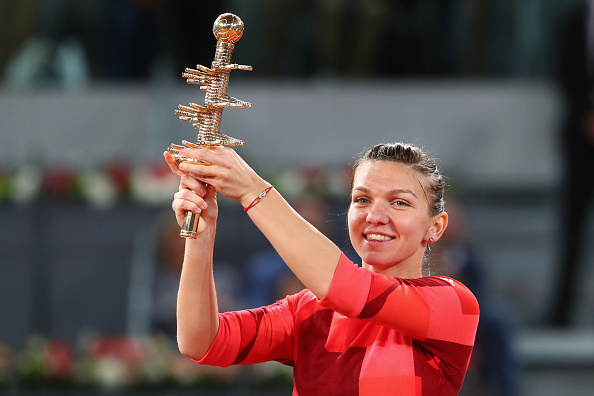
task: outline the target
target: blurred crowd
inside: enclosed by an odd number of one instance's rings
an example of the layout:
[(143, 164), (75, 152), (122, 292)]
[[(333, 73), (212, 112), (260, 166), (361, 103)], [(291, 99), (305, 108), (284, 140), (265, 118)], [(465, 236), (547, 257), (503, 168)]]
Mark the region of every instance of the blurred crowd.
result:
[(546, 76), (551, 70), (552, 49), (550, 45), (558, 12), (571, 2), (494, 0), (465, 1), (461, 0), (330, 0), (297, 2), (284, 0), (233, 0), (204, 2), (189, 0), (24, 0), (0, 3), (0, 24), (4, 32), (0, 37), (0, 72), (6, 85), (29, 86), (59, 84), (65, 86), (79, 85), (90, 81), (139, 80), (177, 76), (183, 68), (211, 62), (215, 44), (211, 31), (213, 22), (220, 13), (233, 12), (244, 20), (246, 27), (244, 37), (236, 50), (238, 59), (255, 67), (252, 76), (267, 78), (335, 77), (340, 78), (482, 76)]

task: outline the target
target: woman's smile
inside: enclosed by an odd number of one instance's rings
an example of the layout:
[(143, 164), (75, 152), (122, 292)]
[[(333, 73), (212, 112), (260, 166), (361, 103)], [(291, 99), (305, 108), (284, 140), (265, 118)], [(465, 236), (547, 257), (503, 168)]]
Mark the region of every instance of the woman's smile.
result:
[(415, 172), (402, 164), (386, 161), (370, 161), (360, 165), (353, 178), (352, 199), (348, 214), (351, 242), (366, 267), (374, 271), (394, 276), (407, 274), (418, 273), (425, 248), (425, 237), (431, 222), (426, 196)]
[(368, 234), (364, 234), (364, 236), (367, 241), (380, 242), (384, 242), (393, 240), (396, 238), (385, 235), (376, 233), (366, 233)]

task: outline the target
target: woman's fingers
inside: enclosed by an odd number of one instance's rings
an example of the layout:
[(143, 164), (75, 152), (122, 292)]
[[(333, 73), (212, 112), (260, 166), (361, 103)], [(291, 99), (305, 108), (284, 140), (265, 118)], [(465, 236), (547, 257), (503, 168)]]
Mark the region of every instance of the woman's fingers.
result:
[[(173, 174), (182, 177), (187, 174), (192, 170), (196, 171), (193, 173), (198, 174), (200, 170), (209, 165), (194, 164), (190, 162), (178, 164), (176, 160), (170, 152), (164, 152), (164, 157)], [(201, 150), (202, 149), (190, 149), (194, 151), (189, 151), (189, 148), (188, 151), (184, 150), (184, 156), (188, 156), (191, 158), (198, 158), (196, 151)]]
[[(172, 205), (178, 224), (182, 226), (187, 212), (198, 214), (205, 220), (200, 222), (199, 227), (205, 228), (207, 224), (215, 224), (217, 219), (218, 209), (216, 195), (217, 191), (215, 187), (189, 173), (187, 170), (181, 169), (174, 157), (169, 152), (165, 152), (164, 155), (166, 161), (173, 173), (180, 177), (179, 191), (174, 194), (174, 198)], [(210, 167), (205, 165), (198, 165), (190, 162), (191, 166), (196, 166), (198, 170)], [(191, 156), (186, 153), (182, 155), (194, 158), (198, 158), (195, 154)], [(186, 165), (186, 163), (181, 164)]]
[(216, 177), (218, 174), (218, 169), (231, 166), (230, 162), (232, 159), (234, 152), (231, 148), (223, 146), (210, 146), (208, 147), (204, 147), (182, 150), (180, 154), (187, 157), (197, 159), (210, 165), (203, 165), (187, 162), (180, 164), (181, 169), (185, 172), (191, 173), (199, 177)]
[(232, 149), (228, 147), (220, 145), (215, 146), (205, 146), (194, 148), (190, 148), (184, 149), (180, 151), (180, 155), (186, 157), (197, 159), (205, 162), (209, 164), (216, 163), (218, 159), (219, 159), (229, 153)]
[(164, 154), (165, 159), (172, 172), (176, 175), (180, 177), (182, 177), (185, 173), (179, 169), (178, 165), (175, 159), (170, 152), (166, 151)]
[(176, 216), (179, 225), (182, 226), (183, 225), (185, 216), (187, 212), (191, 212), (197, 214), (201, 214), (208, 206), (205, 201), (194, 193), (189, 190), (178, 191), (174, 196), (174, 199), (172, 203), (172, 208)]
[(212, 165), (207, 165), (209, 166), (204, 165), (194, 164), (189, 162), (185, 162), (180, 164), (180, 171), (184, 172), (194, 177), (202, 180), (206, 180), (210, 178), (213, 178), (218, 176), (217, 168)]
[[(180, 155), (206, 162), (210, 165), (202, 165), (190, 162), (185, 162), (174, 166), (170, 163), (173, 170), (177, 169), (190, 177), (202, 182), (204, 186), (208, 185), (213, 187), (222, 194), (230, 198), (236, 199), (242, 203), (250, 197), (254, 197), (262, 191), (262, 186), (266, 184), (240, 156), (231, 148), (223, 146), (211, 146), (181, 150)], [(198, 192), (200, 191), (195, 181), (184, 178), (183, 188), (188, 188)]]
[(201, 210), (197, 204), (193, 202), (187, 200), (179, 199), (174, 199), (173, 204), (172, 202), (172, 207), (177, 216), (183, 217), (186, 212), (190, 212), (198, 214), (201, 213)]
[(178, 207), (182, 210), (189, 210), (195, 213), (199, 213), (203, 210), (207, 209), (208, 205), (206, 201), (192, 190), (182, 189), (174, 194), (174, 200), (179, 202)]
[(206, 193), (206, 185), (202, 182), (187, 174), (185, 174), (180, 178), (180, 183), (179, 190), (192, 190), (201, 197), (204, 197)]

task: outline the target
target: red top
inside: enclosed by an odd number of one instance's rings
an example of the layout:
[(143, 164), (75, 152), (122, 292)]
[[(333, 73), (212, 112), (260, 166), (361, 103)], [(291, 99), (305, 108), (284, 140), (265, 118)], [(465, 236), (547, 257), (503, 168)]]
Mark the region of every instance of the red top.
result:
[(457, 395), (461, 387), (471, 354), (479, 317), (478, 303), (472, 293), (461, 283), (446, 277), (427, 277), (415, 279), (401, 279), (373, 273), (352, 263), (346, 256), (342, 254), (327, 295), (320, 301), (308, 289), (265, 307), (219, 314), (220, 327), (212, 346), (199, 363), (219, 366), (256, 363), (271, 360), (294, 366), (294, 396), (334, 395), (391, 396)]

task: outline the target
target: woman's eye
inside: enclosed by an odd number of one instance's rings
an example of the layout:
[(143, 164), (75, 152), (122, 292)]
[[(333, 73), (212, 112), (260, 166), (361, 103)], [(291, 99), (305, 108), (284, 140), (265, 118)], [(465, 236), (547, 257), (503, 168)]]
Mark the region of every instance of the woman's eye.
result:
[(370, 201), (367, 198), (363, 197), (358, 197), (354, 199), (353, 202), (358, 203), (366, 203)]
[(394, 201), (394, 203), (396, 206), (409, 206), (408, 202), (401, 200), (398, 200)]

